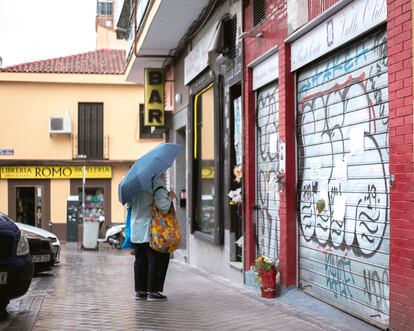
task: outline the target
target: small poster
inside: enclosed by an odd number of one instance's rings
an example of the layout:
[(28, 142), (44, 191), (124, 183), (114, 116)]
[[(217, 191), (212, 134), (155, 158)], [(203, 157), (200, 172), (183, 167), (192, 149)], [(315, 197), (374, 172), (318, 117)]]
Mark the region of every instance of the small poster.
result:
[(278, 150), (278, 146), (277, 141), (278, 140), (277, 133), (271, 133), (269, 136), (269, 153), (272, 154), (276, 154)]
[(312, 158), (314, 159), (310, 159), (310, 179), (313, 181), (320, 179), (321, 175), (321, 159), (319, 158)]
[(335, 162), (335, 170), (334, 168), (335, 174), (335, 178), (340, 182), (345, 182), (348, 180), (347, 175), (347, 168), (348, 168), (346, 159), (337, 159)]
[(334, 202), (334, 208), (333, 219), (338, 221), (342, 221), (344, 220), (346, 205), (346, 197), (344, 196), (336, 196)]
[(364, 128), (362, 127), (357, 127), (350, 130), (350, 155), (363, 155), (364, 153)]
[(278, 192), (278, 186), (276, 180), (276, 176), (272, 176), (269, 180), (267, 184), (267, 193), (272, 194)]
[(328, 179), (326, 178), (322, 178), (319, 183), (320, 187), (320, 193), (319, 198), (325, 201), (327, 207), (328, 201), (329, 203), (328, 194), (328, 189), (329, 191), (328, 184)]
[(281, 142), (279, 145), (279, 171), (284, 173), (285, 171), (285, 167), (286, 163), (285, 158), (286, 160), (286, 148), (285, 143)]
[(243, 126), (242, 121), (242, 110), (241, 97), (238, 98), (233, 101), (234, 111), (234, 146), (236, 154), (236, 165), (241, 165), (242, 163), (243, 148), (242, 135)]

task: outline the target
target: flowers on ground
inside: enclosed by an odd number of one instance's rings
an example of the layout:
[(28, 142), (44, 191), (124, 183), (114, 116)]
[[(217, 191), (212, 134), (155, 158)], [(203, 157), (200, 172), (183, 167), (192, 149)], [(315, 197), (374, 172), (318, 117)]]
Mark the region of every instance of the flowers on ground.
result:
[(279, 259), (272, 259), (262, 255), (256, 259), (254, 265), (253, 264), (253, 269), (257, 272), (263, 271), (267, 272), (271, 270), (278, 272), (279, 268)]

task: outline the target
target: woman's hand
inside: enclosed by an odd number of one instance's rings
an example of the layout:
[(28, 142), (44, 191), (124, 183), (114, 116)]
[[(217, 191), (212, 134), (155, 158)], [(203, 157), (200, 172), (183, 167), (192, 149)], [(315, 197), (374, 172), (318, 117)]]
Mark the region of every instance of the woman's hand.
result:
[(176, 195), (174, 191), (169, 191), (168, 195), (170, 199), (170, 200), (174, 200), (176, 197)]

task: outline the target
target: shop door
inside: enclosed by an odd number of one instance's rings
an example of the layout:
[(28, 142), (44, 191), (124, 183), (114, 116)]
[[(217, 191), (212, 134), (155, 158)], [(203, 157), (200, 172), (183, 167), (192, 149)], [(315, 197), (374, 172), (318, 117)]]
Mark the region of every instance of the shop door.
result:
[(377, 32), (344, 48), (335, 54), (300, 71), (297, 76), (298, 177), (299, 223), (299, 285), (308, 292), (376, 324), (388, 325), (389, 315), (389, 250), (390, 246), (388, 112), (387, 61), (386, 32)]
[(272, 84), (257, 90), (256, 109), (256, 201), (255, 205), (256, 213), (256, 234), (257, 256), (264, 255), (268, 257), (275, 258), (279, 256), (279, 246), (280, 242), (279, 238), (280, 228), (280, 196), (276, 180), (276, 177), (279, 165), (278, 152), (279, 121), (278, 104), (278, 88), (277, 84)]
[(41, 228), (42, 227), (43, 195), (43, 187), (39, 186), (17, 186), (16, 189), (15, 200), (16, 198), (16, 222), (18, 222)]

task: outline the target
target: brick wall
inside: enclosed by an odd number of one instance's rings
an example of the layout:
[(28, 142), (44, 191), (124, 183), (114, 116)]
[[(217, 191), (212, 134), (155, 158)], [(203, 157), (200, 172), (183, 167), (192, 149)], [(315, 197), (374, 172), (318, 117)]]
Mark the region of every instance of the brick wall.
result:
[[(253, 263), (256, 256), (254, 228), (255, 224), (255, 214), (253, 208), (255, 201), (255, 94), (252, 90), (252, 69), (246, 68), (248, 64), (268, 50), (278, 45), (279, 67), (279, 121), (280, 139), (285, 142), (287, 151), (295, 151), (294, 82), (293, 75), (290, 71), (290, 46), (283, 43), (287, 35), (287, 0), (282, 0), (267, 0), (266, 20), (261, 26), (255, 27), (255, 31), (263, 32), (262, 38), (244, 38), (244, 112), (245, 134), (245, 176), (244, 180), (246, 184), (245, 193), (245, 267), (246, 271)], [(283, 286), (296, 285), (296, 279), (296, 181), (295, 153), (287, 153), (286, 166), (286, 188), (281, 192), (280, 213), (280, 240), (281, 280)], [(253, 30), (252, 21), (252, 0), (244, 7), (244, 32)]]
[(309, 16), (309, 20), (311, 20), (319, 15), (338, 1), (339, 0), (308, 0)]
[(295, 286), (297, 277), (296, 271), (297, 259), (297, 232), (296, 228), (297, 222), (296, 168), (296, 140), (294, 78), (293, 74), (290, 71), (290, 45), (282, 44), (279, 50), (279, 113), (280, 139), (286, 143), (286, 162), (285, 189), (281, 192), (280, 215), (280, 248), (281, 274), (281, 278), (283, 286)]
[(412, 42), (412, 0), (387, 0), (388, 21), (387, 25), (388, 41), (389, 97), (389, 133), (390, 155), (390, 174), (395, 175), (395, 183), (391, 190), (391, 225), (390, 234), (391, 238), (390, 261), (390, 328), (396, 330), (412, 330), (414, 323), (414, 221), (413, 214), (414, 210), (413, 175), (413, 111)]
[[(244, 194), (245, 236), (245, 270), (248, 270), (253, 263), (256, 256), (255, 229), (255, 213), (253, 208), (255, 203), (255, 94), (252, 90), (252, 70), (246, 67), (248, 64), (268, 50), (282, 43), (287, 33), (286, 26), (286, 21), (287, 9), (285, 0), (270, 0), (266, 2), (266, 20), (260, 25), (253, 28), (253, 1), (245, 2), (244, 13), (244, 24), (243, 31), (248, 32), (250, 31), (263, 32), (262, 38), (245, 38), (243, 42), (244, 51), (243, 68), (244, 82), (243, 101), (245, 133), (244, 158), (244, 176), (245, 190)], [(277, 23), (276, 19), (281, 19)]]

